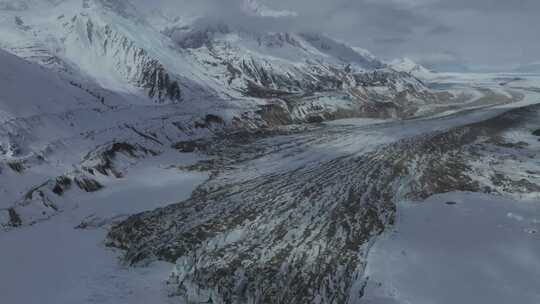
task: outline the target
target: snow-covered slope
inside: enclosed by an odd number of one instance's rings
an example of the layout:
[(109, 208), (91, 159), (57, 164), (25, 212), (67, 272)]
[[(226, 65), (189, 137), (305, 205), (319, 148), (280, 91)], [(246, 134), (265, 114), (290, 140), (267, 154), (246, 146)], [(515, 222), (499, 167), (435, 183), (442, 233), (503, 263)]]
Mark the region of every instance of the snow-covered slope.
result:
[(74, 83), (70, 83), (59, 74), (38, 65), (25, 61), (18, 57), (4, 51), (0, 49), (0, 80), (1, 84), (0, 97), (0, 123), (4, 123), (12, 119), (31, 116), (65, 112), (81, 108), (99, 108), (104, 106), (101, 103), (101, 98), (83, 90)]
[[(158, 155), (168, 150), (173, 143), (182, 139), (208, 136), (214, 131), (232, 127), (232, 118), (239, 113), (231, 104), (223, 106), (216, 100), (188, 100), (181, 104), (160, 105), (144, 104), (145, 98), (110, 91), (98, 86), (94, 81), (80, 82), (84, 78), (60, 71), (55, 71), (0, 50), (0, 107), (0, 195), (0, 230), (33, 224), (53, 217), (70, 206), (70, 201), (62, 198), (63, 194), (70, 191), (78, 193), (98, 191), (113, 179), (123, 176), (123, 170), (136, 160)], [(249, 111), (251, 104), (245, 101), (242, 111)], [(113, 160), (119, 161), (112, 167)]]
[(168, 68), (183, 69), (181, 57), (175, 58), (173, 53), (166, 51), (168, 47), (167, 42), (149, 28), (142, 17), (136, 15), (137, 11), (125, 1), (71, 1), (61, 1), (55, 4), (37, 5), (39, 12), (34, 6), (22, 11), (2, 11), (2, 38), (0, 42), (1, 46), (18, 55), (28, 59), (94, 80), (102, 87), (116, 91), (132, 94), (142, 93), (157, 102), (179, 102), (182, 98), (180, 83), (186, 87), (185, 97), (191, 97), (189, 89), (198, 88), (189, 79), (182, 78), (178, 70), (168, 71), (162, 61), (177, 62), (173, 65), (169, 64)]
[(170, 28), (167, 33), (195, 62), (204, 67), (208, 77), (219, 78), (220, 86), (229, 87), (233, 92), (238, 91), (243, 92), (245, 96), (255, 94), (246, 90), (258, 88), (262, 91), (275, 91), (274, 94), (303, 93), (310, 91), (335, 90), (345, 87), (354, 87), (354, 73), (370, 71), (384, 66), (378, 61), (366, 58), (345, 45), (320, 35), (310, 34), (276, 33), (254, 33), (233, 31), (226, 24), (216, 23), (210, 20), (199, 20), (191, 28)]

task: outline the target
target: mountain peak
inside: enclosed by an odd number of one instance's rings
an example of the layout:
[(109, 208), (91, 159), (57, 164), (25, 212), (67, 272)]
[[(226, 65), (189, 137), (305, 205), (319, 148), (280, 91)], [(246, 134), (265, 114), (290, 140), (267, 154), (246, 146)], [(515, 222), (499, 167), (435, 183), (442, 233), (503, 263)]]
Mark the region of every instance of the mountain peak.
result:
[(421, 78), (429, 78), (433, 73), (433, 72), (408, 57), (401, 58), (395, 59), (388, 63), (391, 68), (397, 71), (409, 73), (416, 77)]

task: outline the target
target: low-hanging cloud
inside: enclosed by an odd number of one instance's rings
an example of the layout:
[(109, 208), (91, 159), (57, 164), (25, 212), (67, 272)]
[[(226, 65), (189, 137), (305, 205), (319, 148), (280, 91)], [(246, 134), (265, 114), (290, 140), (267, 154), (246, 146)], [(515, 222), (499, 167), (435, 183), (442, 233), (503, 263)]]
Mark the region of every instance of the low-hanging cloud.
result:
[[(246, 2), (254, 2), (245, 0), (133, 0), (151, 7), (165, 5), (170, 13), (174, 12), (183, 16), (209, 16), (220, 19), (230, 25), (256, 31), (317, 31), (347, 42), (352, 45), (369, 49), (378, 55), (387, 58), (406, 56), (422, 59), (432, 54), (451, 54), (460, 61), (473, 65), (503, 65), (525, 63), (531, 61), (537, 61), (540, 57), (540, 42), (537, 38), (537, 30), (540, 26), (540, 0), (519, 0), (511, 1), (489, 0), (297, 0), (258, 0), (258, 4), (271, 13), (264, 16), (257, 16), (246, 11)], [(432, 58), (425, 63), (431, 62)]]

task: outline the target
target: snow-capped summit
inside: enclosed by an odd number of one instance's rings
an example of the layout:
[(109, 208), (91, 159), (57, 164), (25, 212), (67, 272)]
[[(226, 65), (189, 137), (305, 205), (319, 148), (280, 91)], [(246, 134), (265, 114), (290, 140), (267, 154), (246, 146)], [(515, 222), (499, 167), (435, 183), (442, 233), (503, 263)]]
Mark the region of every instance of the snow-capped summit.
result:
[(403, 58), (399, 58), (394, 60), (389, 63), (390, 67), (396, 71), (409, 73), (416, 77), (423, 79), (429, 78), (433, 77), (433, 72), (409, 58), (404, 56)]

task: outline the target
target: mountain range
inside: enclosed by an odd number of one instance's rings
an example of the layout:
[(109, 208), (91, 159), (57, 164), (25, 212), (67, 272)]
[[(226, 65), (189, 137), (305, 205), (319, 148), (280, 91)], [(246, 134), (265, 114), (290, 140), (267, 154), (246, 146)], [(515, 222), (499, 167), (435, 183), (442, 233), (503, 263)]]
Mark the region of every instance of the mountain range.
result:
[[(166, 290), (170, 297), (198, 303), (359, 303), (369, 282), (366, 272), (368, 254), (374, 239), (396, 223), (397, 202), (403, 199), (423, 199), (442, 192), (465, 191), (510, 194), (537, 193), (537, 172), (530, 169), (527, 177), (515, 176), (507, 162), (509, 150), (526, 166), (536, 166), (525, 155), (535, 155), (536, 138), (529, 131), (539, 110), (531, 102), (537, 93), (526, 79), (481, 79), (474, 85), (464, 85), (462, 79), (445, 78), (443, 83), (435, 83), (438, 74), (406, 57), (386, 62), (358, 45), (317, 32), (274, 26), (296, 17), (298, 12), (274, 9), (255, 0), (235, 1), (223, 13), (201, 14), (175, 5), (175, 1), (113, 0), (0, 0), (0, 241), (7, 235), (26, 235), (29, 231), (54, 240), (58, 233), (67, 256), (85, 254), (70, 243), (85, 239), (95, 252), (109, 250), (120, 256), (124, 266), (143, 267), (159, 261), (170, 262)], [(121, 289), (129, 284), (114, 280), (134, 277), (119, 270), (116, 261), (95, 279), (92, 273), (80, 280), (95, 292), (99, 284)], [(89, 302), (115, 303), (146, 291), (138, 281), (135, 288), (118, 297), (89, 294)], [(520, 143), (503, 141), (505, 127), (520, 136)], [(54, 252), (42, 260), (64, 260), (64, 255)], [(106, 267), (88, 254), (89, 267)], [(480, 158), (492, 148), (489, 167)]]

